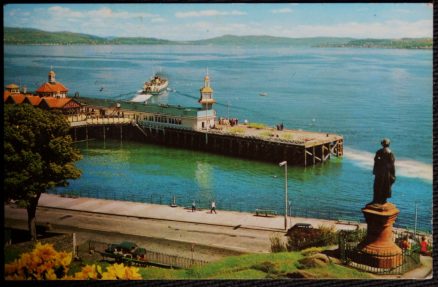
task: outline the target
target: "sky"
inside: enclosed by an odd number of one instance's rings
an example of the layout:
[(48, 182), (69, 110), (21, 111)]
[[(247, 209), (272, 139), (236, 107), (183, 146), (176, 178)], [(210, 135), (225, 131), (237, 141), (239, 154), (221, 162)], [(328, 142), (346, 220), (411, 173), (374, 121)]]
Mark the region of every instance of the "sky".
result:
[(68, 31), (106, 37), (149, 37), (173, 40), (195, 40), (212, 38), (228, 34), (235, 35), (265, 35), (285, 37), (316, 37), (320, 36), (333, 37), (373, 38), (432, 37), (433, 25), (433, 5), (426, 3), (366, 3), (294, 4), (286, 3), (264, 4), (100, 4), (9, 4), (4, 6), (4, 26), (33, 28), (49, 31)]

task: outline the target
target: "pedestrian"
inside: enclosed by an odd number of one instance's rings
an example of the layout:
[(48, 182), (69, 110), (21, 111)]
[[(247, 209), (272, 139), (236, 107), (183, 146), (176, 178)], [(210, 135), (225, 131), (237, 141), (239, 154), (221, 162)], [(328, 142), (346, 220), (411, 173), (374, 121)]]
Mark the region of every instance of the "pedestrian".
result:
[(215, 212), (213, 213), (217, 214), (216, 210), (216, 206), (215, 201), (212, 201), (211, 204), (211, 209), (210, 213), (211, 213)]
[(196, 204), (194, 200), (192, 203), (192, 212), (196, 211)]
[(430, 252), (428, 250), (428, 242), (426, 240), (425, 236), (422, 236), (422, 240), (420, 244), (420, 254), (425, 256), (429, 256), (430, 254)]
[(410, 244), (408, 240), (408, 236), (406, 236), (401, 243), (401, 248), (404, 250), (409, 250), (410, 248)]

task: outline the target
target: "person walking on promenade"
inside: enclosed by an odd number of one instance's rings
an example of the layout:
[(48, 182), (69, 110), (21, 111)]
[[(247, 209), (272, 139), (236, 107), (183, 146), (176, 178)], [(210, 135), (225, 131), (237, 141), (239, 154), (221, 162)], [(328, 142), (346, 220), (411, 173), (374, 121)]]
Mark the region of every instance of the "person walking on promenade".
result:
[(211, 213), (215, 212), (213, 213), (217, 214), (216, 209), (216, 205), (214, 199), (211, 203), (211, 209), (210, 213)]
[(194, 200), (192, 203), (192, 212), (196, 211), (196, 204)]

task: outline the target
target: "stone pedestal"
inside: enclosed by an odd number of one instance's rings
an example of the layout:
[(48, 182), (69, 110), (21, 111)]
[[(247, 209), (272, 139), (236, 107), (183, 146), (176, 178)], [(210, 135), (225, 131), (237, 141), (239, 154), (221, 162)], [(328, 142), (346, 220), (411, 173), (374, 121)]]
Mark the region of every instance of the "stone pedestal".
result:
[(402, 255), (402, 251), (394, 242), (392, 228), (399, 212), (395, 205), (390, 203), (386, 203), (384, 204), (368, 204), (362, 210), (367, 223), (367, 237), (359, 246), (363, 259), (361, 263), (378, 268), (392, 268), (401, 265), (403, 261)]

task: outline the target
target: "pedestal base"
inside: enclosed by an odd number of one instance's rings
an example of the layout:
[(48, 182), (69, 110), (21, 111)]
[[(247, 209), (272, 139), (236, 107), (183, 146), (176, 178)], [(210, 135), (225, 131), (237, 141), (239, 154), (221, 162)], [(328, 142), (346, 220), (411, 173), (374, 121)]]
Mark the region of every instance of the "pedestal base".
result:
[(402, 250), (394, 243), (393, 238), (392, 227), (399, 212), (395, 205), (390, 203), (383, 204), (368, 204), (362, 209), (368, 226), (366, 239), (359, 245), (359, 248), (361, 253), (361, 262), (360, 263), (379, 268), (392, 268), (401, 265), (403, 261), (402, 254)]

